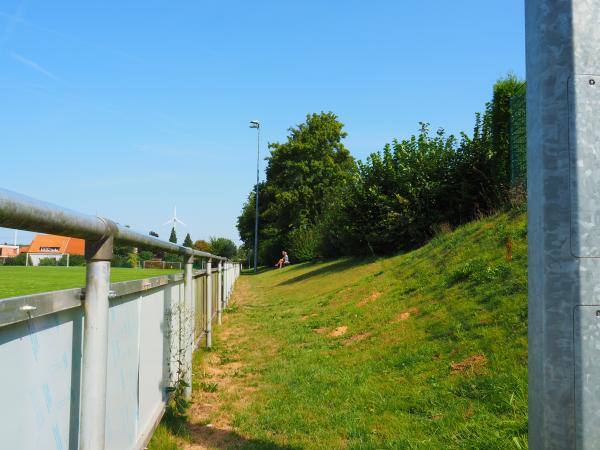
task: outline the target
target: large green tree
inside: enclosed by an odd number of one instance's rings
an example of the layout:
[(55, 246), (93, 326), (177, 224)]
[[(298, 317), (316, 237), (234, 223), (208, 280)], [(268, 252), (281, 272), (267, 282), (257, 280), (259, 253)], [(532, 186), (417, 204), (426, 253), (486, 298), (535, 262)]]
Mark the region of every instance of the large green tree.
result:
[(193, 242), (191, 237), (189, 233), (187, 233), (183, 243), (183, 246), (191, 248), (193, 247)]
[(355, 166), (354, 160), (341, 141), (348, 135), (343, 130), (343, 125), (333, 112), (307, 115), (305, 122), (289, 129), (288, 139), (285, 143), (270, 143), (271, 155), (267, 159), (267, 186), (274, 191), (274, 201), (267, 205), (267, 217), (271, 217), (278, 230), (286, 232), (298, 227), (317, 223), (325, 206), (323, 200), (327, 193), (349, 175)]
[(216, 255), (225, 257), (230, 259), (235, 257), (237, 253), (237, 248), (235, 244), (232, 240), (226, 238), (220, 237), (211, 237), (209, 240), (210, 252)]
[[(331, 198), (331, 192), (335, 191), (349, 179), (356, 169), (355, 161), (341, 141), (346, 137), (342, 124), (333, 112), (323, 112), (318, 114), (308, 114), (305, 122), (290, 128), (286, 142), (269, 144), (271, 155), (267, 158), (266, 181), (259, 185), (259, 257), (262, 263), (270, 262), (279, 255), (284, 248), (290, 251), (293, 259), (308, 259), (320, 252), (322, 219), (329, 206), (327, 200)], [(255, 194), (251, 191), (238, 219), (238, 229), (242, 240), (248, 249), (253, 249), (255, 217)], [(299, 255), (292, 254), (297, 250)]]

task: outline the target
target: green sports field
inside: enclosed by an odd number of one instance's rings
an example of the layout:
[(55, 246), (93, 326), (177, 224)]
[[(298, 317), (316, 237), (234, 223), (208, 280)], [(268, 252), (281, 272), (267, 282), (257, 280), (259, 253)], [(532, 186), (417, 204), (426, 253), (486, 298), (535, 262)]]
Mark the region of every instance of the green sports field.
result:
[[(4, 298), (16, 296), (72, 288), (85, 286), (85, 267), (56, 267), (48, 266), (36, 267), (14, 266), (0, 266), (0, 298)], [(179, 272), (180, 270), (113, 268), (111, 268), (111, 282), (116, 282), (147, 278), (162, 275)]]

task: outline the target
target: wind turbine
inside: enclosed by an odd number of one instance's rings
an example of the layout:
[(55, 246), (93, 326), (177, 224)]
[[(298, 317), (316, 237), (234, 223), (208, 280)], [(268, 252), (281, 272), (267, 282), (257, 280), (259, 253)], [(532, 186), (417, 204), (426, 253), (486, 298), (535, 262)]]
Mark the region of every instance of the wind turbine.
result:
[(172, 227), (175, 231), (176, 234), (176, 227), (177, 223), (178, 223), (184, 226), (187, 226), (184, 222), (177, 218), (176, 210), (176, 206), (175, 205), (174, 210), (173, 217), (163, 224), (163, 226), (170, 224), (172, 225)]

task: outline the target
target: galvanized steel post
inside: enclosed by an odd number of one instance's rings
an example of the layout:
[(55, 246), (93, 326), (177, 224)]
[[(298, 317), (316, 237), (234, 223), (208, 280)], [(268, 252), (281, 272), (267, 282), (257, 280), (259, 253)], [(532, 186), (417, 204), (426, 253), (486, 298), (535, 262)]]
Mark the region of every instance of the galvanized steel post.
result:
[(179, 316), (183, 318), (184, 323), (180, 325), (179, 331), (184, 333), (182, 342), (185, 346), (184, 353), (184, 369), (183, 378), (187, 385), (184, 390), (184, 395), (187, 399), (191, 399), (192, 393), (192, 376), (193, 352), (195, 340), (195, 304), (193, 296), (193, 256), (184, 255), (184, 286), (183, 313)]
[(86, 240), (85, 251), (87, 261), (85, 297), (83, 304), (84, 315), (82, 380), (81, 399), (80, 434), (80, 448), (84, 450), (104, 449), (105, 443), (106, 398), (107, 378), (108, 332), (109, 295), (110, 281), (110, 266), (113, 253), (113, 237), (110, 235), (97, 241)]
[(600, 441), (600, 286), (600, 127), (600, 2), (596, 0), (526, 0), (527, 93), (529, 289), (529, 449), (597, 449)]
[(226, 307), (228, 304), (228, 264), (226, 261), (224, 264), (224, 278), (223, 293), (223, 297), (224, 295), (223, 301)]
[(221, 325), (222, 323), (223, 297), (222, 299), (222, 262), (220, 261), (218, 262), (217, 283), (217, 294), (218, 316), (218, 324)]
[(206, 272), (207, 280), (206, 285), (207, 293), (206, 298), (207, 306), (206, 339), (206, 348), (212, 348), (212, 318), (213, 314), (212, 309), (212, 262), (210, 258), (208, 258), (206, 266)]

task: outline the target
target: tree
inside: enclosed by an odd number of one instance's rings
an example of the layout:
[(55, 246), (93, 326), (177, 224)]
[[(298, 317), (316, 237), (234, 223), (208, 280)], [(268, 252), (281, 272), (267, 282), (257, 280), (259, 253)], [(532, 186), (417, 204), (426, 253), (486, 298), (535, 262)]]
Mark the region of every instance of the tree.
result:
[[(491, 128), (491, 135), (493, 150), (493, 170), (492, 175), (496, 184), (501, 187), (506, 191), (510, 185), (510, 148), (511, 116), (510, 101), (512, 97), (522, 89), (524, 89), (524, 82), (516, 77), (514, 74), (509, 74), (504, 78), (499, 80), (494, 84), (492, 102), (488, 106), (488, 115), (490, 116)], [(500, 195), (504, 194), (507, 192), (501, 192)]]
[[(315, 256), (321, 244), (320, 224), (323, 214), (330, 207), (324, 200), (330, 197), (330, 192), (336, 189), (355, 173), (356, 169), (355, 161), (341, 142), (347, 136), (343, 129), (343, 125), (332, 112), (307, 115), (305, 122), (289, 129), (288, 139), (285, 143), (270, 143), (271, 155), (267, 158), (266, 181), (259, 185), (259, 260), (263, 263), (276, 259), (284, 248), (303, 248), (303, 259), (308, 258), (309, 253)], [(255, 208), (255, 194), (251, 191), (238, 219), (237, 227), (246, 248), (252, 249), (254, 244)], [(318, 227), (315, 232), (309, 231), (314, 227)], [(307, 239), (316, 239), (309, 243)]]
[(176, 244), (177, 242), (177, 238), (175, 228), (173, 227), (170, 234), (169, 241)]
[(305, 225), (317, 223), (324, 207), (323, 199), (328, 191), (351, 174), (355, 167), (355, 161), (341, 141), (348, 135), (343, 130), (343, 125), (332, 112), (317, 114), (307, 115), (306, 122), (289, 129), (288, 142), (268, 144), (272, 151), (267, 164), (267, 188), (274, 191), (275, 201), (268, 205), (267, 216), (271, 216), (277, 229), (287, 234), (292, 229)]
[(189, 233), (187, 233), (183, 243), (183, 246), (191, 248), (193, 247), (193, 242)]
[(221, 237), (219, 238), (215, 237), (211, 237), (209, 240), (210, 252), (216, 255), (231, 259), (237, 254), (237, 248), (234, 242), (229, 239)]
[(193, 248), (195, 248), (197, 250), (206, 252), (210, 252), (210, 247), (209, 243), (204, 240), (196, 240), (193, 244)]

